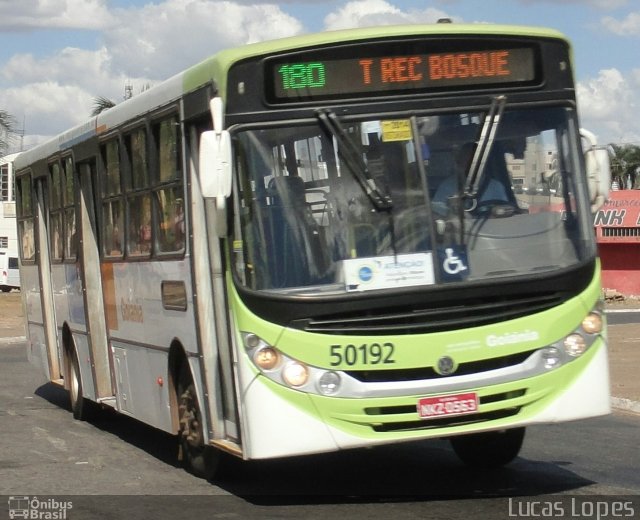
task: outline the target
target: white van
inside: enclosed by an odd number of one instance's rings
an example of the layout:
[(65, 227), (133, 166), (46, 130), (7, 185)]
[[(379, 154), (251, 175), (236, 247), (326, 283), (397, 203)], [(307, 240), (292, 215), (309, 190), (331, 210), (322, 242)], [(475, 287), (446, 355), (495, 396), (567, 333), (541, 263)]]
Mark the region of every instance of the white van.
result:
[(20, 280), (19, 267), (17, 253), (13, 253), (0, 251), (0, 290), (3, 292), (8, 292), (15, 288), (16, 289), (20, 289)]

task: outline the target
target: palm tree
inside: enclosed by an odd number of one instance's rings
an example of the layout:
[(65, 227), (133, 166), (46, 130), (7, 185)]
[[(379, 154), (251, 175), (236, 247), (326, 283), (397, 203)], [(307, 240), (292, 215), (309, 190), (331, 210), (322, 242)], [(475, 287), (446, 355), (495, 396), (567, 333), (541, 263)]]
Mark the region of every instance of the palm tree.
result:
[(624, 188), (629, 187), (633, 189), (640, 189), (640, 146), (632, 145), (631, 144), (619, 145), (612, 144), (610, 147), (611, 153), (611, 164), (612, 180), (618, 181), (619, 186)]
[(93, 99), (93, 108), (90, 116), (96, 116), (100, 114), (100, 113), (113, 107), (117, 104), (109, 99), (102, 96), (98, 96)]
[(9, 143), (11, 137), (14, 132), (15, 123), (15, 119), (7, 112), (3, 110), (0, 110), (0, 156), (8, 149)]

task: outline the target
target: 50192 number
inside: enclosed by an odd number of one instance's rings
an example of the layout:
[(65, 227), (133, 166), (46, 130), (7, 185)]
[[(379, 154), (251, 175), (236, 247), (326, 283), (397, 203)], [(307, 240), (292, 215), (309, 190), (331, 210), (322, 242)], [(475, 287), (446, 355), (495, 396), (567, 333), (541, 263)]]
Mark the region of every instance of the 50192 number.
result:
[(356, 345), (350, 344), (345, 345), (337, 344), (330, 346), (330, 350), (331, 366), (347, 365), (351, 366), (359, 364), (369, 365), (390, 364), (396, 363), (393, 357), (395, 348), (392, 343), (386, 343), (376, 343)]

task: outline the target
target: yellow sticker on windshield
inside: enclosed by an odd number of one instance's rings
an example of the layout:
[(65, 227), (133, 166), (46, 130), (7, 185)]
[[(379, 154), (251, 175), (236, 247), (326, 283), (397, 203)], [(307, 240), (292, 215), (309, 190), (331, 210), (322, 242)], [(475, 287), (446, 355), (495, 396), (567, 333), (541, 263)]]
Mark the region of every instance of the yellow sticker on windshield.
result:
[(412, 139), (412, 129), (410, 120), (389, 120), (381, 122), (382, 134), (382, 142), (405, 141)]

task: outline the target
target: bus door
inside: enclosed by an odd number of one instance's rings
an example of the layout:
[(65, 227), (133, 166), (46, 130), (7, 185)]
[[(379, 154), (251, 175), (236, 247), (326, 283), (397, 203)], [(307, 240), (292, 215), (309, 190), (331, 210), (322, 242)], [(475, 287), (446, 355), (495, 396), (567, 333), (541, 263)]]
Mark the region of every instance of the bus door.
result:
[(61, 380), (62, 353), (58, 346), (58, 340), (54, 302), (53, 286), (52, 282), (50, 264), (51, 259), (49, 245), (49, 212), (47, 179), (43, 177), (34, 179), (36, 228), (35, 236), (36, 246), (36, 259), (39, 269), (40, 294), (42, 314), (42, 322), (44, 330), (44, 339), (46, 344), (50, 378), (53, 382)]
[(240, 445), (239, 417), (236, 387), (235, 383), (237, 376), (234, 359), (232, 337), (230, 330), (231, 323), (226, 295), (225, 280), (220, 242), (212, 233), (213, 225), (211, 212), (207, 208), (201, 193), (197, 173), (199, 135), (202, 128), (194, 126), (189, 131), (191, 158), (189, 174), (191, 178), (192, 218), (193, 247), (191, 253), (193, 259), (197, 299), (198, 320), (200, 343), (204, 360), (203, 376), (208, 392), (208, 400), (207, 407), (210, 411), (210, 425), (209, 438), (215, 441), (228, 441)]
[(80, 278), (83, 285), (85, 320), (89, 344), (89, 350), (94, 371), (96, 396), (96, 400), (105, 404), (115, 405), (112, 374), (112, 361), (108, 343), (104, 306), (102, 296), (103, 292), (98, 241), (98, 226), (96, 194), (97, 185), (96, 176), (96, 163), (94, 159), (77, 163), (78, 182), (80, 187), (78, 225), (81, 239), (78, 245), (79, 251)]

